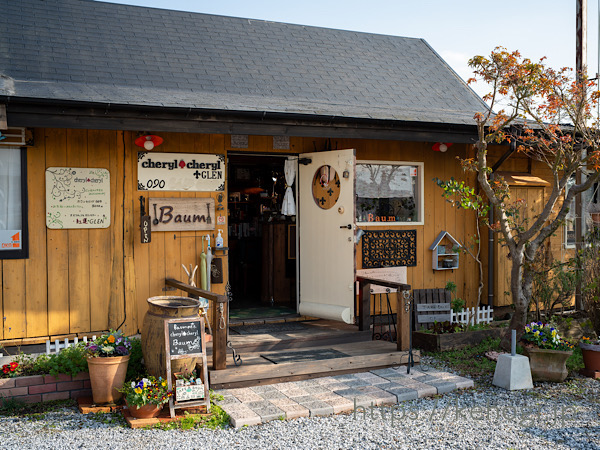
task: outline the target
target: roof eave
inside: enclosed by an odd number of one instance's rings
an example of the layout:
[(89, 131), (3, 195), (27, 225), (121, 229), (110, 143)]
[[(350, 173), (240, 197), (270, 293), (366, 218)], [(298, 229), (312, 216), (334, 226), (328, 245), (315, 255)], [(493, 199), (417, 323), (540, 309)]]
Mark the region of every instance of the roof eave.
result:
[(386, 120), (337, 116), (259, 111), (240, 111), (182, 108), (175, 108), (53, 100), (0, 96), (0, 103), (6, 103), (9, 126), (60, 128), (133, 130), (150, 130), (158, 132), (174, 132), (273, 135), (312, 137), (376, 139), (463, 143), (474, 143), (477, 137), (475, 125), (421, 122), (416, 121)]

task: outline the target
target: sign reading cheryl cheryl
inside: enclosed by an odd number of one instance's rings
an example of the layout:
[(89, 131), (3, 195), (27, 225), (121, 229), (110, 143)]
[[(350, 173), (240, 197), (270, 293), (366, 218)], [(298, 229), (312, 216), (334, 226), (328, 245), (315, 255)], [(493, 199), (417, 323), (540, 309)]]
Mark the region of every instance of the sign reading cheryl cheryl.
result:
[(225, 156), (213, 154), (167, 153), (160, 153), (138, 152), (138, 190), (173, 191), (223, 191), (225, 187)]

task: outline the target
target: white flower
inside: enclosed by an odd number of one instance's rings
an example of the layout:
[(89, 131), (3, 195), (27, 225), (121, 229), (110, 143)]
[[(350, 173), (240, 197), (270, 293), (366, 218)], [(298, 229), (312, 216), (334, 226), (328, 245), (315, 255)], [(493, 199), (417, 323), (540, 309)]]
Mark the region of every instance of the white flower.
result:
[(135, 388), (135, 384), (136, 386), (135, 382), (131, 382), (131, 387), (134, 388)]

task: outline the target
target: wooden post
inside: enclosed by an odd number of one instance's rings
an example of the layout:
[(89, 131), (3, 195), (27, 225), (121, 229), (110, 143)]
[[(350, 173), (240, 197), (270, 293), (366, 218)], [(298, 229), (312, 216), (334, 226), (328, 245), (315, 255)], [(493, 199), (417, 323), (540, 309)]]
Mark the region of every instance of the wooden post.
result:
[(171, 286), (194, 295), (207, 299), (213, 303), (215, 310), (213, 316), (212, 326), (213, 338), (213, 370), (220, 370), (226, 369), (227, 336), (228, 332), (228, 301), (226, 296), (207, 291), (173, 279), (168, 278), (164, 281), (167, 286)]
[(397, 351), (405, 351), (409, 349), (410, 343), (410, 319), (411, 321), (410, 312), (410, 307), (407, 312), (403, 294), (405, 291), (398, 289), (397, 294)]
[(218, 296), (220, 297), (215, 304), (215, 310), (213, 316), (213, 324), (212, 328), (213, 332), (213, 351), (212, 355), (213, 361), (213, 370), (222, 370), (226, 369), (227, 347), (227, 337), (228, 325), (227, 321), (228, 315), (228, 311), (227, 296)]
[(367, 283), (359, 281), (359, 321), (358, 323), (360, 331), (370, 330), (370, 307), (371, 285)]

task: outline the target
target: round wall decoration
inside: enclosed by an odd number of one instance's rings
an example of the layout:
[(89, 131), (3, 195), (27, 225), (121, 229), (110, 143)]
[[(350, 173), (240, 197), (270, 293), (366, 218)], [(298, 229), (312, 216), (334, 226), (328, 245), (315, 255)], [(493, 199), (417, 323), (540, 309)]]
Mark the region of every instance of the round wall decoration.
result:
[(317, 169), (313, 178), (312, 187), (313, 198), (318, 206), (323, 209), (330, 209), (335, 205), (340, 195), (340, 180), (338, 175), (334, 168), (328, 165), (323, 165)]

